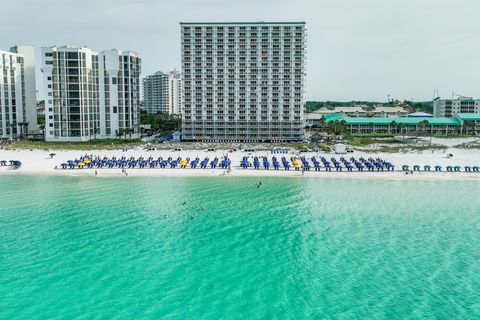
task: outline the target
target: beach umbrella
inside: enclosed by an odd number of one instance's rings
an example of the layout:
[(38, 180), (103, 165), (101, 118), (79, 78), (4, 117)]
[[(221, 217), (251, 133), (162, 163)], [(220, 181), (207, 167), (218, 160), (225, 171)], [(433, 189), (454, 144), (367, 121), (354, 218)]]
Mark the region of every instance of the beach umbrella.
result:
[(457, 171), (461, 171), (461, 166), (457, 166), (459, 165), (455, 166), (454, 165), (454, 170)]
[(441, 171), (442, 170), (442, 166), (437, 165), (436, 167), (435, 165), (435, 171)]
[(430, 171), (431, 170), (431, 166), (429, 165), (425, 165), (424, 168), (425, 171)]
[(419, 171), (420, 167), (420, 165), (414, 165), (413, 168), (415, 171)]
[(402, 168), (403, 171), (408, 171), (409, 170), (409, 166), (407, 165), (403, 165)]
[(464, 167), (465, 171), (466, 171), (470, 172), (472, 168), (470, 166), (466, 166)]
[(473, 171), (477, 172), (480, 171), (480, 167), (478, 166), (474, 166), (472, 167)]

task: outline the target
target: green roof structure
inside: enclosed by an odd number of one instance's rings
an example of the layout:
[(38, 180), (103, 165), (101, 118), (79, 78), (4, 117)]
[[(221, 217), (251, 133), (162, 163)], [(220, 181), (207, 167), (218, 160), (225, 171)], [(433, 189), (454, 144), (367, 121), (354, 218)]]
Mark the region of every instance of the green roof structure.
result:
[(456, 117), (463, 121), (480, 121), (480, 114), (478, 113), (459, 113), (455, 114), (455, 118)]
[(397, 124), (414, 125), (418, 125), (424, 120), (428, 121), (429, 125), (442, 125), (461, 126), (461, 121), (456, 118), (443, 118), (421, 117), (411, 117), (413, 118), (405, 117), (351, 117), (340, 114), (331, 114), (324, 117), (326, 123), (331, 122), (340, 121), (344, 121), (348, 125), (390, 125), (393, 121)]

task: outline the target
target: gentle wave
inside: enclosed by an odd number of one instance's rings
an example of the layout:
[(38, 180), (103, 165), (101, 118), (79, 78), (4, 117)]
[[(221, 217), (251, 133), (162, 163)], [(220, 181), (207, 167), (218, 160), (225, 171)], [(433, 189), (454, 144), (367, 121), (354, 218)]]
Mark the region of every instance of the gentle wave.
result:
[(276, 178), (260, 178), (131, 178), (126, 179), (82, 177), (0, 177), (0, 183), (5, 187), (0, 196), (0, 319), (140, 318), (153, 319), (313, 319), (394, 319), (403, 318), (440, 319), (471, 319), (480, 317), (480, 237), (480, 185), (474, 182), (385, 181)]

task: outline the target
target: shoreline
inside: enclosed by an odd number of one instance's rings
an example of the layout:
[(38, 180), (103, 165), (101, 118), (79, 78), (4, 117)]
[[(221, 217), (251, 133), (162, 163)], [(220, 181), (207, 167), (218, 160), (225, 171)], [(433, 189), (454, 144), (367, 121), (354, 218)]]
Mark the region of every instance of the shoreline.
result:
[[(87, 152), (78, 150), (53, 150), (49, 151), (39, 150), (0, 150), (0, 160), (18, 160), (22, 162), (22, 166), (16, 170), (12, 170), (6, 167), (0, 167), (0, 176), (66, 176), (89, 177), (218, 177), (263, 177), (331, 179), (374, 180), (396, 180), (400, 181), (423, 180), (436, 181), (461, 180), (480, 181), (480, 172), (463, 172), (463, 166), (480, 166), (480, 150), (456, 149), (449, 149), (445, 152), (431, 151), (419, 153), (398, 153), (394, 154), (370, 152), (358, 152), (344, 155), (320, 153), (304, 153), (272, 154), (267, 151), (248, 152), (223, 150), (214, 151), (190, 150), (175, 151), (171, 150), (147, 150), (140, 148), (125, 150), (92, 150)], [(252, 168), (244, 169), (240, 167), (240, 161), (243, 156), (264, 156), (280, 158), (284, 155), (287, 159), (293, 156), (318, 157), (323, 156), (328, 159), (333, 158), (367, 157), (380, 158), (393, 163), (396, 167), (396, 171), (365, 171), (361, 172), (335, 171), (327, 172), (324, 168), (316, 172), (313, 168), (309, 171), (296, 171), (292, 168), (288, 171), (283, 169), (275, 170), (271, 167), (268, 171), (263, 169), (256, 170)], [(232, 162), (231, 172), (220, 168), (213, 169), (189, 168), (126, 168), (127, 176), (123, 173), (121, 168), (112, 168), (56, 169), (61, 163), (81, 157), (85, 154), (119, 158), (123, 156), (127, 158), (142, 156), (146, 158), (151, 157), (155, 159), (159, 157), (206, 158), (220, 157), (227, 155)], [(406, 175), (401, 169), (403, 165), (409, 165), (412, 169), (413, 165), (443, 165), (443, 171), (415, 171)], [(457, 166), (462, 166), (462, 172), (451, 172), (445, 171), (445, 166)], [(49, 155), (50, 151), (56, 154), (52, 159)], [(454, 154), (453, 158), (447, 157), (448, 152)], [(96, 170), (98, 175), (94, 176)]]
[[(182, 169), (151, 169), (147, 168), (143, 169), (126, 169), (127, 175), (124, 174), (121, 169), (53, 169), (49, 171), (38, 171), (0, 170), (0, 176), (27, 176), (50, 177), (81, 177), (104, 178), (128, 178), (132, 177), (153, 178), (165, 177), (186, 178), (203, 178), (207, 177), (224, 178), (298, 178), (328, 179), (373, 180), (416, 181), (422, 180), (429, 181), (457, 181), (462, 180), (467, 181), (480, 181), (480, 173), (472, 172), (434, 172), (416, 171), (412, 174), (406, 174), (402, 171), (376, 171), (372, 172), (366, 171), (360, 172), (356, 171), (352, 172), (344, 171), (339, 172), (335, 171), (328, 172), (324, 171), (303, 171), (305, 172), (292, 170), (288, 171), (284, 170), (264, 170), (244, 169), (240, 168), (233, 168), (229, 174), (224, 169), (192, 169), (188, 168)], [(95, 175), (95, 170), (97, 170), (97, 175)]]

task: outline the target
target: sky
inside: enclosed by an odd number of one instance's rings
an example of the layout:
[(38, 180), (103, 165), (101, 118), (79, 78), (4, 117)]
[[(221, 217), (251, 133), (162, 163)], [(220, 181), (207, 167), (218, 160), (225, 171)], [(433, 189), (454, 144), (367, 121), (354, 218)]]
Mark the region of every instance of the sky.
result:
[[(257, 21), (305, 21), (307, 28), (307, 59), (306, 100), (370, 101), (386, 101), (389, 96), (395, 99), (420, 101), (431, 100), (436, 88), (442, 98), (451, 98), (453, 92), (465, 96), (480, 97), (480, 1), (476, 0), (175, 0), (16, 0), (2, 2), (0, 49), (6, 50), (15, 44), (34, 45), (39, 53), (41, 46), (65, 45), (87, 46), (96, 51), (114, 48), (139, 52), (142, 57), (143, 76), (159, 71), (180, 70), (180, 22)], [(42, 86), (37, 73), (37, 88)], [(40, 89), (39, 99), (44, 95)]]

